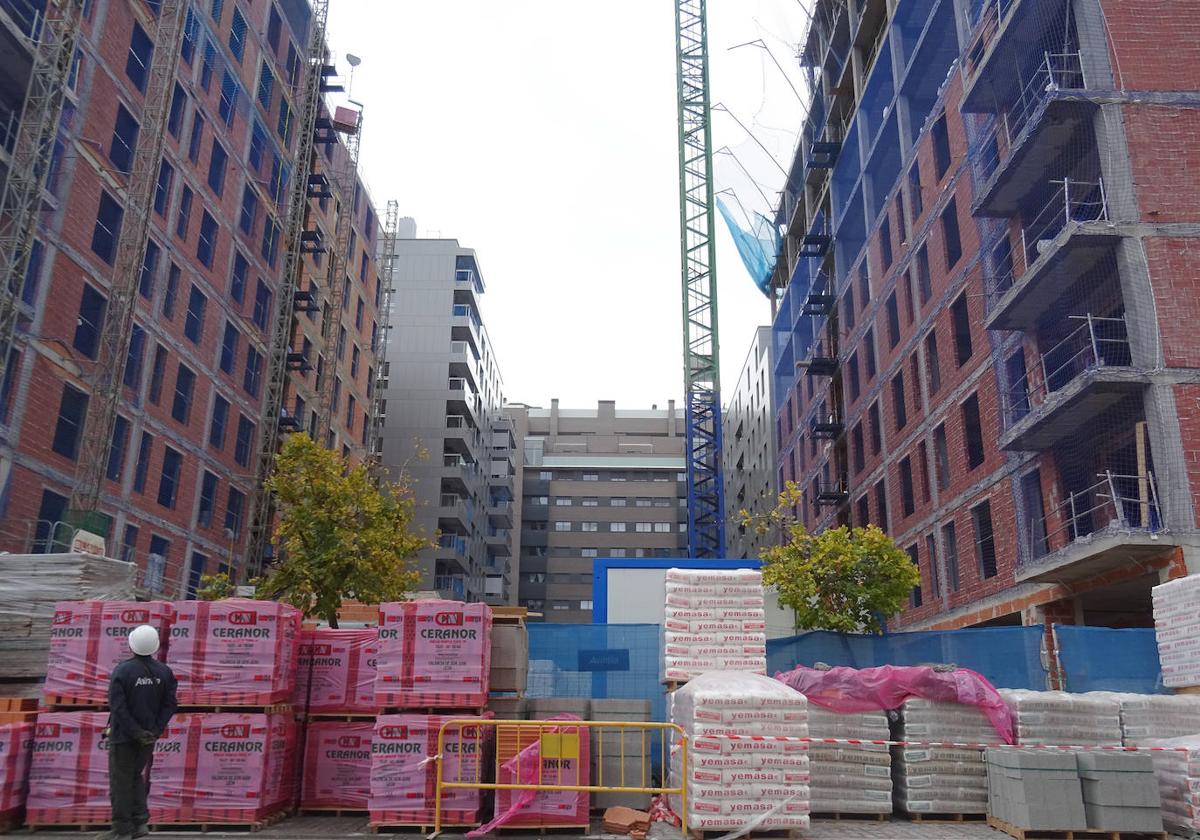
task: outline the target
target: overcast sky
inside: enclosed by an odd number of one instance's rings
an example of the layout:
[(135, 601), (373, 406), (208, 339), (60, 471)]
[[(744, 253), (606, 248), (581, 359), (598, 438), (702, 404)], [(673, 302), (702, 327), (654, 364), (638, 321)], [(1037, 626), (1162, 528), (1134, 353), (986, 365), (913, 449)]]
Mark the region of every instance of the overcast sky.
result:
[[(361, 164), (377, 205), (397, 198), (402, 214), (416, 218), (420, 236), (443, 236), (476, 249), (487, 286), (482, 313), (498, 355), (508, 400), (544, 405), (557, 396), (564, 407), (591, 407), (599, 399), (616, 399), (620, 408), (644, 408), (683, 396), (674, 5), (670, 0), (611, 0), (602, 4), (571, 0), (338, 0), (330, 4), (331, 41), (340, 56), (350, 52), (361, 57), (352, 92), (365, 106)], [(794, 56), (806, 20), (797, 0), (709, 0), (714, 101), (726, 104), (783, 166), (790, 157), (803, 110), (784, 77), (761, 48), (727, 48), (762, 37), (798, 88), (801, 80)], [(769, 303), (748, 278), (719, 217), (718, 261), (722, 378), (732, 389), (757, 325), (770, 323)], [(717, 156), (717, 188), (733, 187), (747, 212), (766, 211), (784, 179), (775, 162), (726, 114), (714, 114), (715, 147), (729, 146), (737, 157)], [(745, 165), (766, 194), (766, 202), (740, 168)]]

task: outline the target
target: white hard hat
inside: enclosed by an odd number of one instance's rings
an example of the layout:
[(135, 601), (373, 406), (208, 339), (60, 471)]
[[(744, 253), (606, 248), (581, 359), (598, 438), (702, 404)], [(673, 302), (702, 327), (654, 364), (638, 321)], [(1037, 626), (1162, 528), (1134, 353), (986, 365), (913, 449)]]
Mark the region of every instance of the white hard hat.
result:
[(141, 625), (131, 631), (128, 638), (128, 644), (134, 654), (146, 656), (152, 655), (157, 652), (160, 644), (158, 631), (150, 625)]

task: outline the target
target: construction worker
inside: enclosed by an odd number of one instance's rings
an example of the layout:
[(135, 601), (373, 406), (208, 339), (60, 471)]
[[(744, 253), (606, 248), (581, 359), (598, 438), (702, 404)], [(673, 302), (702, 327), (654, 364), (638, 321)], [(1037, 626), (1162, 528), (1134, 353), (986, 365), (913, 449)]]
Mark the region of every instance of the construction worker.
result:
[(156, 741), (163, 733), (177, 709), (176, 678), (169, 667), (153, 658), (159, 647), (159, 632), (148, 624), (133, 629), (128, 638), (128, 645), (134, 655), (117, 666), (111, 675), (108, 693), (110, 712), (108, 747), (110, 796), (112, 809), (112, 829), (97, 840), (130, 840), (148, 835), (147, 771)]

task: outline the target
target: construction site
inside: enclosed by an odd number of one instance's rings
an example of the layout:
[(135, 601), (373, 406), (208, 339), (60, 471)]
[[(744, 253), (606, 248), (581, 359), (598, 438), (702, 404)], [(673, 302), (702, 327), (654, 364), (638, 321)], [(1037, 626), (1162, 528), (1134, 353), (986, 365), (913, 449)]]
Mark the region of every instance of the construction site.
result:
[[(114, 825), (110, 685), (134, 628), (153, 627), (157, 660), (176, 676), (178, 709), (152, 740), (142, 832), (286, 837), (550, 835), (666, 840), (843, 839), (1197, 840), (1200, 822), (1200, 350), (1187, 325), (1200, 314), (1200, 2), (1153, 0), (814, 0), (800, 4), (802, 33), (730, 45), (707, 0), (676, 0), (661, 50), (673, 56), (675, 109), (656, 126), (677, 139), (677, 274), (655, 279), (680, 291), (683, 377), (647, 410), (598, 394), (591, 407), (516, 402), (500, 299), (510, 267), (458, 239), (419, 231), (398, 197), (372, 197), (362, 147), (398, 106), (355, 91), (361, 58), (332, 39), (330, 0), (0, 0), (0, 833), (73, 836)], [(405, 498), (406, 583), (381, 598), (342, 586), (332, 609), (315, 572), (285, 592), (266, 588), (290, 556), (278, 477), (288, 441), (313, 442), (376, 499)], [(856, 625), (803, 623), (804, 607), (835, 602), (834, 585), (798, 600), (774, 568), (798, 535), (880, 533), (918, 583)], [(801, 108), (795, 129), (770, 129), (715, 92), (715, 55), (747, 46), (763, 61), (762, 101), (783, 82)], [(737, 254), (757, 288), (760, 324), (725, 347), (745, 363), (722, 387), (717, 247)], [(604, 355), (596, 348), (549, 348), (552, 354)], [(772, 152), (770, 131), (786, 135), (786, 156)], [(868, 557), (841, 577), (869, 578)], [(733, 123), (745, 142), (723, 146)]]

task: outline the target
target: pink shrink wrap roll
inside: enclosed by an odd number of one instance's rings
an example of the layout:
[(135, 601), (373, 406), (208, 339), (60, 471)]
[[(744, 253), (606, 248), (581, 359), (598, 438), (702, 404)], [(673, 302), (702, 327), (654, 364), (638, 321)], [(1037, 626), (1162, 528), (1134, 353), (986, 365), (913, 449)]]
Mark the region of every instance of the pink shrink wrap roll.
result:
[(489, 685), (492, 613), (486, 604), (433, 600), (381, 604), (380, 608), (378, 665), (375, 687), (376, 701), (382, 708), (481, 709), (487, 704)]
[(301, 613), (292, 606), (273, 602), (239, 599), (227, 599), (213, 602), (191, 601), (177, 603), (167, 660), (179, 681), (178, 698), (181, 705), (266, 705), (290, 702), (293, 694), (300, 633)]
[(78, 703), (103, 704), (107, 702), (108, 679), (114, 667), (131, 656), (127, 641), (129, 633), (138, 626), (148, 624), (159, 631), (161, 643), (158, 659), (165, 658), (167, 636), (174, 612), (169, 602), (64, 601), (57, 604), (50, 631), (50, 645), (43, 695), (62, 703), (66, 699)]

